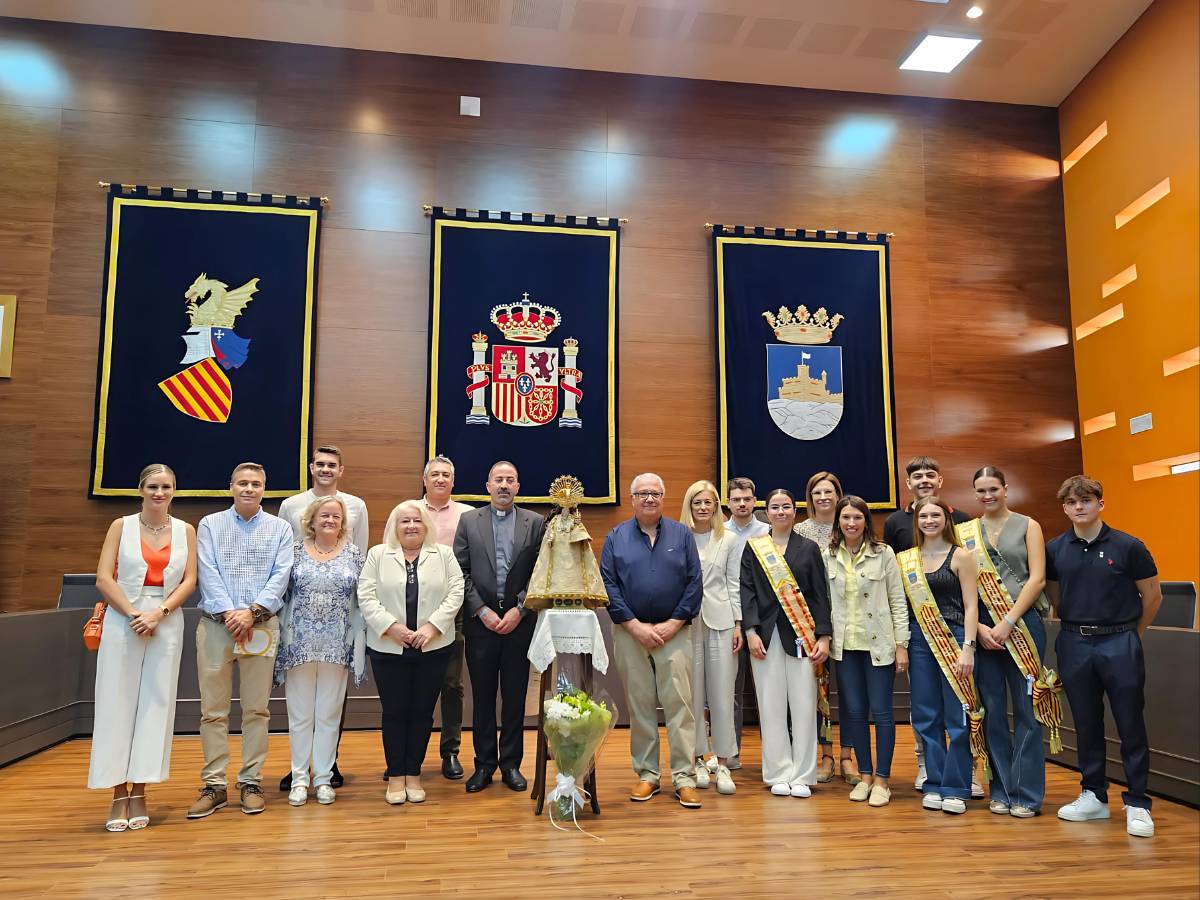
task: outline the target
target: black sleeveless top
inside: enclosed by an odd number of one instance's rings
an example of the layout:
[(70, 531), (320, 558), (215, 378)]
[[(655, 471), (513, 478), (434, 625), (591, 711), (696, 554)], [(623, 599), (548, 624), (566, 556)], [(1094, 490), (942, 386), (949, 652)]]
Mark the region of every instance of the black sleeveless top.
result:
[(957, 548), (952, 545), (942, 565), (932, 573), (926, 573), (926, 579), (940, 612), (947, 623), (964, 626), (964, 613), (961, 588), (958, 576), (951, 570), (951, 561)]

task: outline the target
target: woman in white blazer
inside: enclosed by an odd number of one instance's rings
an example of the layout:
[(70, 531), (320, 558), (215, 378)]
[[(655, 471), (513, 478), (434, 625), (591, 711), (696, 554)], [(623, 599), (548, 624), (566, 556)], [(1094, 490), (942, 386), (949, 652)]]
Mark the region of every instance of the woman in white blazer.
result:
[[(909, 619), (907, 601), (894, 551), (886, 544), (875, 540), (870, 510), (864, 499), (848, 494), (836, 504), (832, 538), (822, 550), (831, 601), (832, 638), (830, 656), (838, 662), (838, 702), (843, 746), (853, 746), (862, 778), (854, 787), (848, 799), (875, 807), (887, 805), (891, 794), (888, 782), (895, 743), (893, 688), (896, 671), (905, 672), (908, 666)], [(874, 719), (876, 754), (872, 759), (868, 714)]]
[[(714, 766), (717, 791), (723, 794), (733, 794), (736, 789), (728, 767), (729, 758), (738, 755), (734, 718), (734, 695), (738, 654), (742, 646), (740, 591), (740, 566), (743, 541), (725, 526), (716, 488), (710, 481), (698, 481), (690, 486), (684, 496), (681, 520), (692, 532), (697, 544), (702, 567), (703, 595), (698, 627), (693, 627), (693, 708), (696, 724), (696, 787), (707, 788), (710, 783), (710, 766), (705, 761), (711, 748), (716, 757)], [(706, 703), (711, 715), (707, 727), (704, 716)]]
[(369, 550), (358, 584), (358, 605), (366, 626), (367, 651), (383, 709), (382, 734), (388, 776), (387, 803), (423, 802), (426, 796), (419, 779), (432, 728), (433, 713), (450, 658), (456, 616), (464, 597), (464, 578), (451, 548), (436, 543), (436, 529), (422, 502), (409, 499), (394, 507), (385, 526), (384, 543)]
[(142, 470), (138, 481), (142, 500), (141, 512), (115, 520), (108, 529), (97, 568), (97, 586), (107, 605), (96, 668), (94, 726), (88, 780), (89, 789), (113, 789), (113, 802), (105, 829), (112, 832), (145, 828), (149, 823), (145, 785), (165, 781), (169, 774), (177, 684), (183, 640), (183, 614), (176, 612), (196, 588), (196, 533), (192, 526), (168, 515), (176, 484), (174, 472), (163, 464), (153, 464)]

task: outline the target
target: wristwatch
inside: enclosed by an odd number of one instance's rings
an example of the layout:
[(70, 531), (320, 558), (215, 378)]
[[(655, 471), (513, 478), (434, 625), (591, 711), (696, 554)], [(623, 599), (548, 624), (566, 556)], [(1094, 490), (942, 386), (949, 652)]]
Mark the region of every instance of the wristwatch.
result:
[(258, 604), (253, 604), (251, 607), (252, 616), (255, 624), (260, 624), (269, 617), (269, 613), (267, 609)]
[(909, 641), (904, 641), (898, 642), (898, 646), (903, 648), (907, 650), (909, 647)]
[(972, 650), (976, 649), (977, 641), (973, 639), (964, 642), (964, 647), (968, 647), (972, 649)]
[(160, 610), (164, 618), (168, 617), (171, 613), (171, 609), (165, 604), (160, 606)]

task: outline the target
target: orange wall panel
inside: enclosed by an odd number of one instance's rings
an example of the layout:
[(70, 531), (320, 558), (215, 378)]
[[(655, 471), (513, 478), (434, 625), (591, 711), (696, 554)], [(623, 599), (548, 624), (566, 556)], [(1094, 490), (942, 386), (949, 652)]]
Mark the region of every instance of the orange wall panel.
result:
[[(1080, 419), (1087, 419), (1115, 410), (1117, 427), (1082, 436), (1084, 469), (1105, 485), (1108, 522), (1143, 538), (1156, 558), (1163, 580), (1200, 580), (1200, 475), (1193, 473), (1133, 482), (1133, 466), (1200, 450), (1200, 366), (1164, 376), (1162, 362), (1200, 344), (1200, 116), (1200, 5), (1193, 0), (1157, 0), (1064, 101), (1059, 109), (1061, 149), (1065, 157), (1104, 121), (1108, 134), (1062, 176), (1073, 328), (1120, 302), (1124, 308), (1124, 318), (1074, 343)], [(1117, 230), (1114, 216), (1167, 177), (1171, 192)], [(1133, 264), (1138, 279), (1104, 298), (1102, 284)], [(1130, 435), (1129, 418), (1148, 412), (1153, 415), (1154, 429)]]

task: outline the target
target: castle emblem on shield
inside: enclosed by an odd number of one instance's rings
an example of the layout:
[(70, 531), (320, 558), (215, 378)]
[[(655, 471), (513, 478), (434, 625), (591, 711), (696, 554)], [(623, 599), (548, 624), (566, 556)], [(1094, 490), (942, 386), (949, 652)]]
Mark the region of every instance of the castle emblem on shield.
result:
[[(527, 292), (518, 303), (498, 305), (491, 310), (490, 320), (510, 343), (492, 345), (490, 359), (488, 334), (480, 331), (472, 335), (473, 362), (466, 370), (471, 408), (465, 420), (468, 425), (489, 425), (493, 415), (502, 423), (519, 427), (535, 427), (550, 423), (558, 416), (558, 427), (579, 428), (583, 426), (576, 407), (583, 394), (578, 386), (583, 374), (575, 367), (580, 345), (574, 338), (567, 338), (560, 347), (541, 345), (562, 321), (558, 309), (531, 301)], [(488, 384), (492, 385), (490, 411), (485, 396)], [(562, 401), (560, 414), (560, 388)]]
[(830, 434), (842, 420), (844, 395), (841, 347), (819, 345), (829, 343), (843, 316), (836, 314), (831, 318), (823, 306), (811, 315), (803, 304), (793, 311), (781, 306), (777, 313), (766, 312), (762, 314), (782, 344), (767, 344), (767, 405), (771, 418), (781, 431), (798, 440), (817, 440)]

